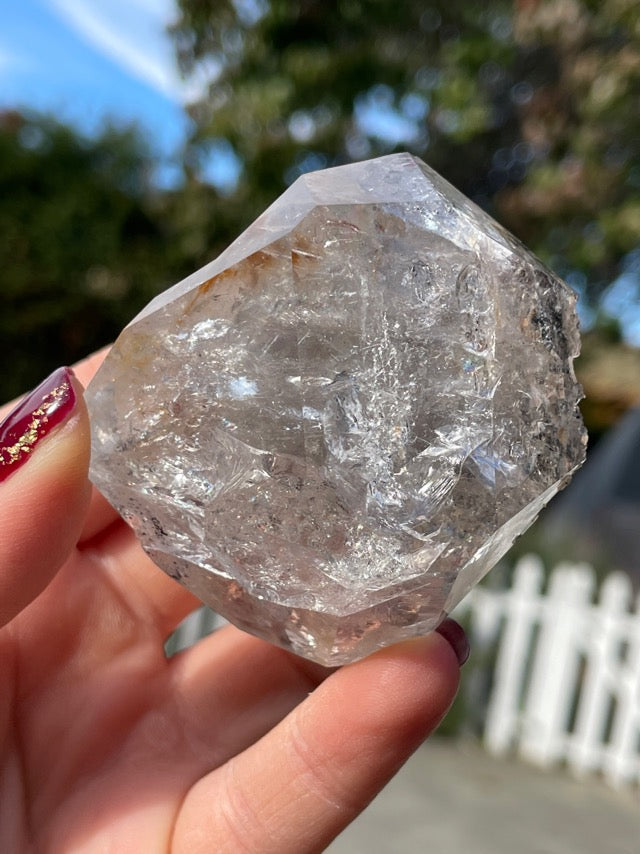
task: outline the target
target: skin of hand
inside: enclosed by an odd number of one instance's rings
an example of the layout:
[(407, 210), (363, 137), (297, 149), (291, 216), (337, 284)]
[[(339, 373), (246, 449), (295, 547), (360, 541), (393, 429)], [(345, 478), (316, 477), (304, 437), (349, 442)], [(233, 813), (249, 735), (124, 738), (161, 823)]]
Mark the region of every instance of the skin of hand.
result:
[(163, 642), (186, 615), (200, 604), (193, 596), (153, 565), (126, 524), (88, 482), (89, 424), (82, 392), (104, 355), (97, 354), (75, 368), (73, 405), (62, 421), (29, 450), (29, 458), (0, 482), (0, 850), (8, 852), (146, 852), (261, 852), (319, 852), (356, 817), (442, 719), (457, 690), (459, 666), (468, 652), (462, 631), (450, 622), (440, 633), (394, 646), (339, 670), (326, 670), (228, 626), (168, 661)]

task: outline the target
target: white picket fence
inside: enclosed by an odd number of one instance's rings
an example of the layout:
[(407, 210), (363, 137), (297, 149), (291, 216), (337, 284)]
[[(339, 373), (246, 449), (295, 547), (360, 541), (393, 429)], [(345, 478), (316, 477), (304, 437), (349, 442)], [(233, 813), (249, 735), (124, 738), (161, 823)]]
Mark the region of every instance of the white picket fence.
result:
[[(470, 696), (476, 706), (484, 707), (483, 740), (491, 754), (518, 753), (522, 758), (545, 767), (562, 764), (578, 776), (597, 772), (614, 788), (640, 784), (640, 596), (634, 604), (629, 578), (616, 572), (608, 576), (597, 592), (594, 571), (587, 564), (561, 564), (552, 571), (547, 582), (543, 565), (536, 556), (523, 557), (515, 568), (511, 588), (498, 590), (478, 586), (453, 613), (468, 625), (472, 642), (471, 673), (465, 674)], [(221, 623), (219, 618), (203, 608), (184, 622), (172, 639), (172, 650), (187, 647)], [(490, 683), (488, 692), (481, 686)]]
[(521, 559), (515, 569), (512, 586), (504, 591), (476, 587), (455, 613), (467, 620), (476, 654), (495, 650), (495, 658), (484, 726), (484, 741), (488, 751), (499, 755), (513, 750), (527, 760), (545, 767), (563, 763), (576, 775), (599, 772), (611, 786), (620, 787), (640, 783), (640, 596), (634, 604), (630, 581), (624, 574), (611, 573), (602, 584), (595, 602), (596, 586), (593, 568), (584, 564), (561, 564), (553, 570), (546, 585), (544, 567), (538, 558), (531, 556)]

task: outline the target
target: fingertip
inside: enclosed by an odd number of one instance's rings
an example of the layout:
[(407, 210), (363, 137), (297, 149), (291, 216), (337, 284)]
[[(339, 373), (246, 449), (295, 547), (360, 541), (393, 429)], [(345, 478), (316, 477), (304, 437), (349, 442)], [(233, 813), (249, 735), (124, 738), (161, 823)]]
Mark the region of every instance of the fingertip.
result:
[(380, 650), (367, 658), (344, 669), (347, 674), (352, 667), (357, 674), (361, 695), (371, 717), (372, 725), (384, 728), (384, 719), (388, 720), (393, 729), (405, 728), (408, 733), (414, 733), (418, 743), (425, 739), (437, 726), (448, 710), (454, 699), (459, 686), (460, 668), (457, 653), (447, 639), (440, 634), (433, 632), (426, 636), (405, 641)]
[(3, 478), (0, 484), (0, 624), (8, 621), (44, 588), (64, 561), (77, 541), (89, 503), (91, 490), (88, 478), (90, 451), (89, 421), (81, 385), (70, 369), (62, 368), (55, 372), (16, 406), (0, 425), (0, 449)]

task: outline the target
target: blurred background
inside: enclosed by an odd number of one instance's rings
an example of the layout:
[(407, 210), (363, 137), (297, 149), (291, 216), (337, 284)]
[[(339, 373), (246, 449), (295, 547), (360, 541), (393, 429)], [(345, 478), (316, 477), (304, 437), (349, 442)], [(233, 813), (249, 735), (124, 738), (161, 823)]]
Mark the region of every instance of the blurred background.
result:
[(27, 0), (3, 6), (0, 34), (0, 259), (2, 282), (0, 396), (10, 398), (37, 382), (54, 363), (71, 362), (109, 340), (152, 295), (213, 257), (303, 171), (406, 149), (419, 155), (516, 234), (578, 291), (586, 345), (579, 370), (587, 394), (584, 410), (594, 441), (640, 399), (640, 300), (640, 13), (634, 0), (557, 0), (394, 2), (390, 0), (216, 0)]
[(31, 0), (3, 5), (0, 43), (0, 399), (12, 399), (61, 363), (71, 363), (113, 339), (125, 323), (154, 295), (215, 256), (302, 172), (401, 150), (417, 154), (513, 232), (579, 293), (584, 348), (576, 369), (585, 391), (583, 410), (591, 438), (590, 459), (574, 483), (524, 539), (491, 584), (507, 583), (517, 557), (533, 549), (544, 558), (547, 569), (562, 559), (587, 559), (600, 578), (620, 568), (637, 590), (640, 577), (640, 213), (640, 8), (636, 0), (405, 0)]
[[(584, 339), (577, 371), (586, 393), (583, 408), (593, 447), (640, 399), (640, 11), (636, 0), (432, 0), (294, 0), (27, 0), (3, 6), (0, 39), (0, 286), (0, 400), (18, 396), (60, 363), (72, 363), (110, 340), (152, 296), (214, 257), (298, 176), (306, 171), (404, 149), (416, 153), (506, 226), (578, 291)], [(616, 448), (600, 467), (628, 472), (626, 485), (610, 481), (605, 503), (625, 504), (613, 522), (602, 522), (602, 501), (571, 499), (537, 546), (556, 559), (578, 543), (565, 524), (567, 517), (588, 534), (587, 556), (598, 566), (616, 563), (640, 578), (640, 488), (628, 468), (639, 441), (637, 427), (634, 440)]]

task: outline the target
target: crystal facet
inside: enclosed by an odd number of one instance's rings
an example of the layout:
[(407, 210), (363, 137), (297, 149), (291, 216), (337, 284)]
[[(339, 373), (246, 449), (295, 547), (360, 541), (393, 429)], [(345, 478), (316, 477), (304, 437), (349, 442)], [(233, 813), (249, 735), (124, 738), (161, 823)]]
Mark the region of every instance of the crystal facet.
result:
[(430, 631), (496, 562), (584, 460), (585, 434), (577, 407), (580, 394), (571, 363), (579, 348), (574, 294), (494, 221), (414, 156), (401, 154), (304, 175), (215, 261), (155, 299), (122, 333), (87, 392), (93, 431), (92, 479), (132, 526), (152, 560), (226, 618), (250, 632), (326, 665), (343, 664), (395, 641)]

